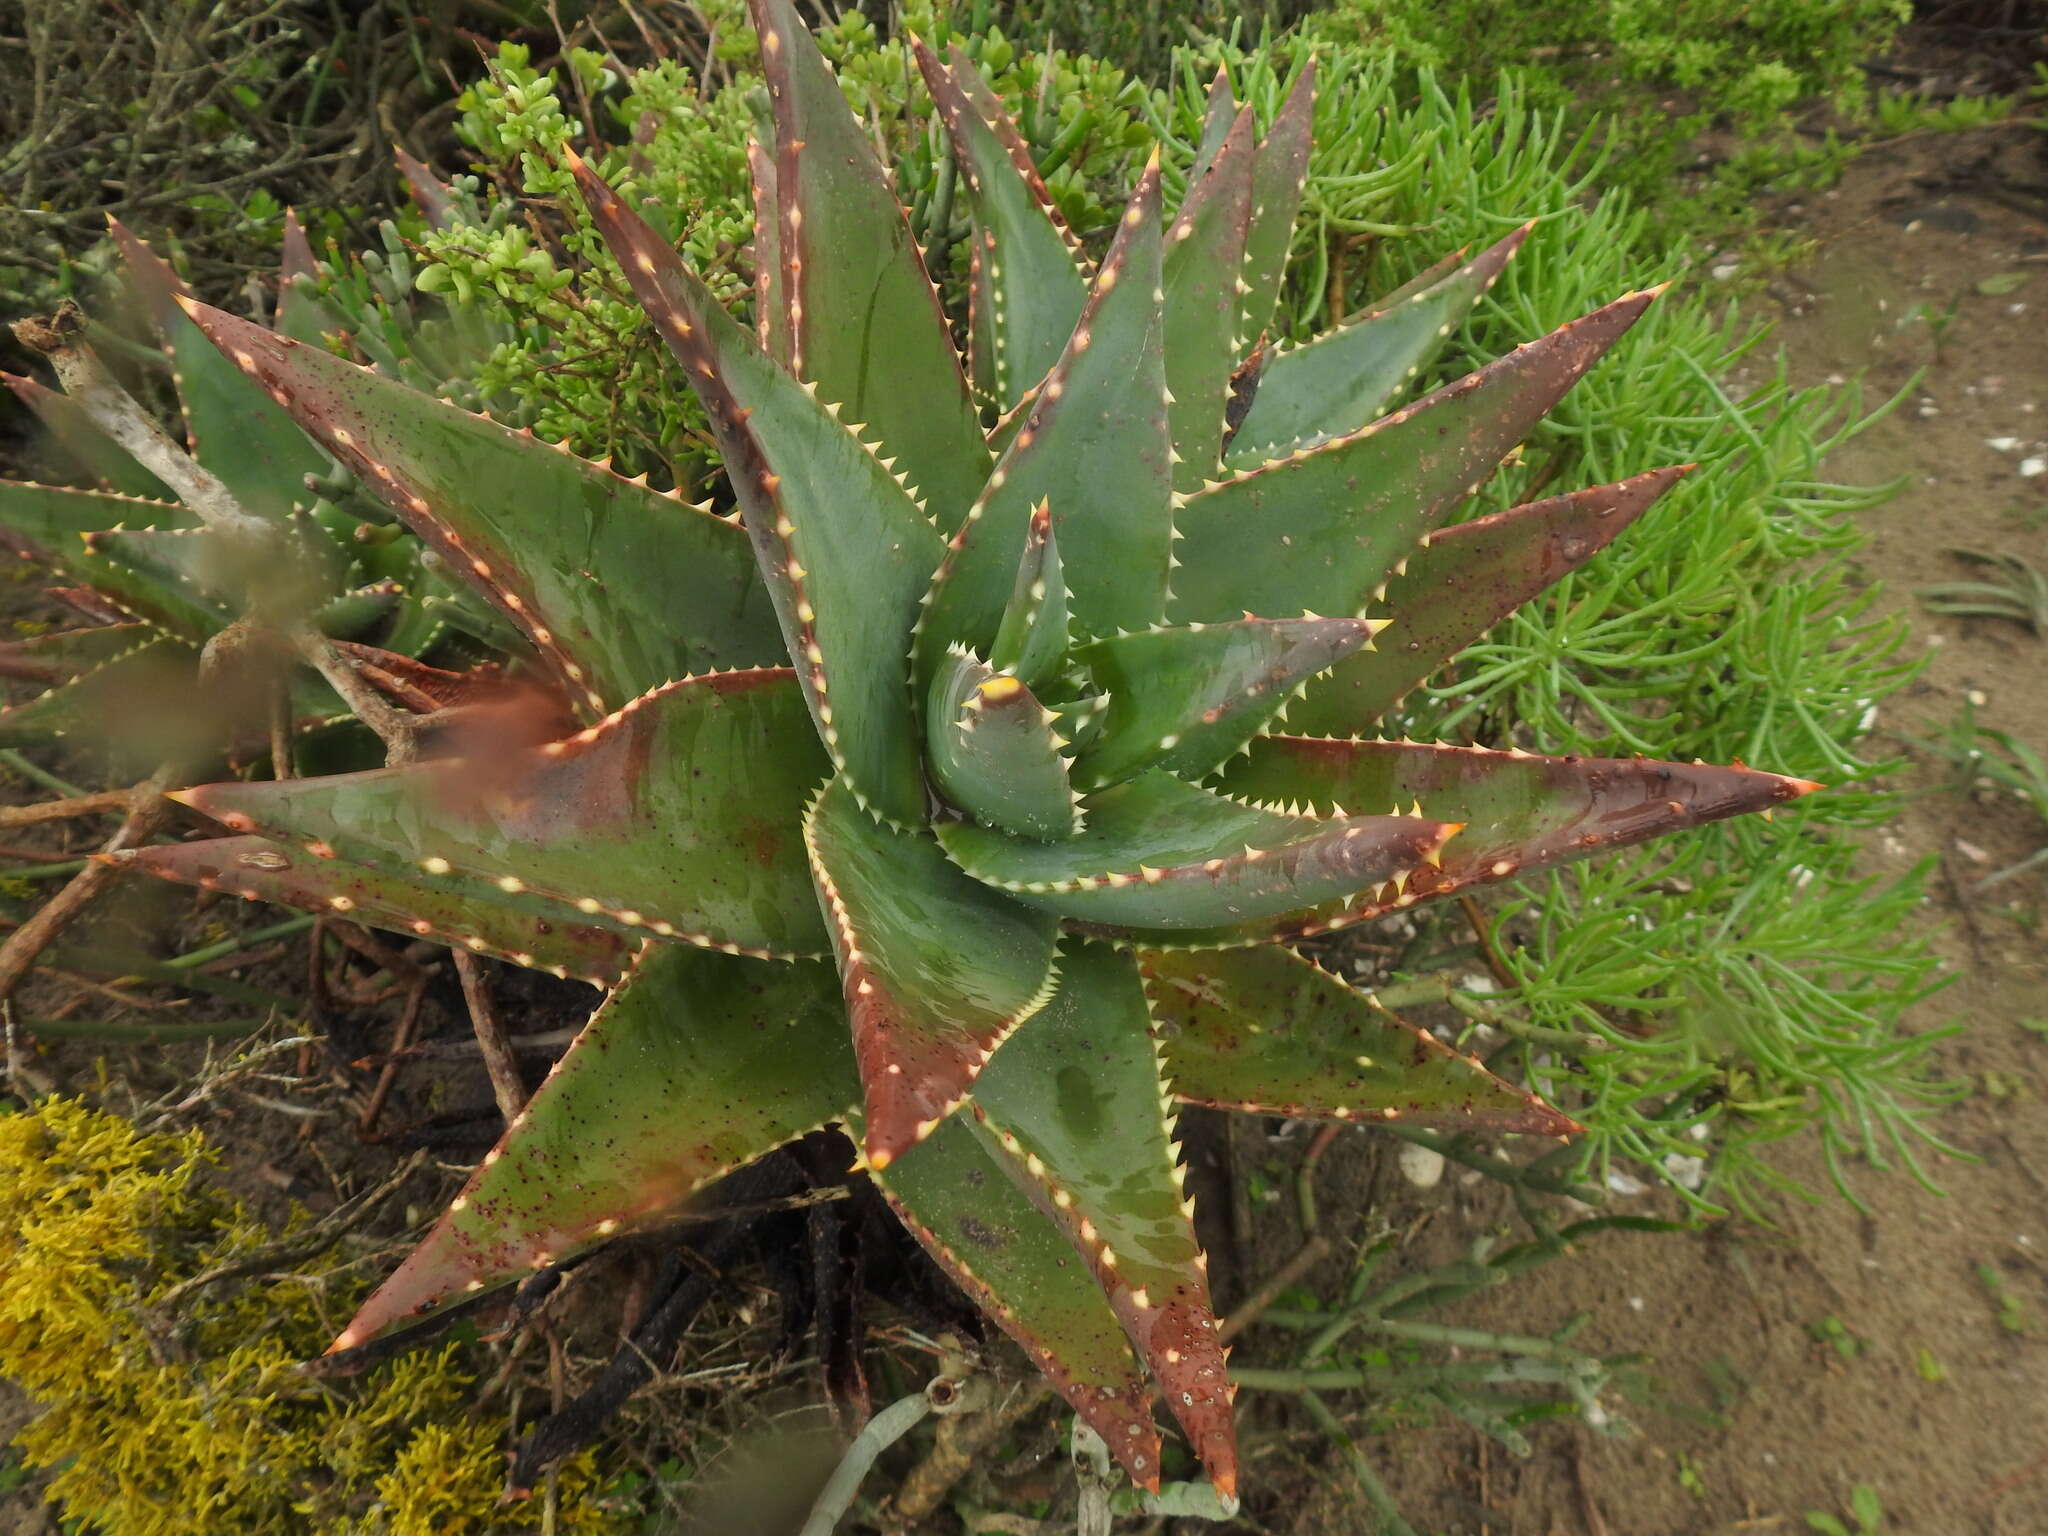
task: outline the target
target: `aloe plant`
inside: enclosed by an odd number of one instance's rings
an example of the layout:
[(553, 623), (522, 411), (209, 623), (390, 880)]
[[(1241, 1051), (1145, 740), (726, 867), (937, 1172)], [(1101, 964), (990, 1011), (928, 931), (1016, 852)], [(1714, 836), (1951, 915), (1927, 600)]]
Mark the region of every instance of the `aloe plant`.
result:
[(1294, 946), (1437, 896), (1797, 797), (1816, 785), (1742, 767), (1557, 757), (1376, 735), (1408, 690), (1517, 605), (1603, 548), (1684, 472), (1674, 467), (1445, 528), (1449, 515), (1655, 298), (1635, 292), (1389, 414), (1522, 240), (1451, 258), (1350, 325), (1292, 350), (1264, 346), (1305, 168), (1313, 77), (1305, 71), (1264, 138), (1219, 82), (1200, 159), (1169, 222), (1154, 160), (1099, 260), (1059, 224), (1018, 135), (963, 57), (917, 53), (964, 180), (973, 233), (964, 361), (886, 174), (787, 0), (754, 0), (772, 120), (752, 154), (757, 196), (753, 326), (735, 319), (617, 190), (562, 151), (648, 317), (706, 406), (732, 499), (695, 505), (240, 319), (188, 304), (193, 321), (517, 633), (584, 727), (531, 750), (286, 782), (210, 784), (179, 796), (231, 835), (117, 856), (155, 874), (434, 937), (608, 989), (584, 1031), (434, 1228), (335, 1342), (344, 1351), (651, 1220), (726, 1173), (823, 1124), (843, 1123), (906, 1226), (1045, 1371), (1141, 1485), (1157, 1486), (1161, 1452), (1147, 1372), (1223, 1495), (1238, 1481), (1230, 1386), (1175, 1139), (1175, 1105), (1568, 1136), (1574, 1121), (1381, 1009)]
[[(261, 615), (284, 614), (347, 646), (375, 640), (358, 655), (372, 677), (430, 677), (407, 663), (439, 642), (450, 616), (482, 628), (491, 617), (422, 567), (419, 542), (358, 493), (351, 477), (179, 309), (185, 291), (171, 267), (116, 221), (111, 230), (124, 256), (127, 295), (155, 332), (159, 347), (138, 349), (144, 369), (169, 373), (183, 430), (157, 453), (124, 434), (146, 419), (94, 357), (81, 396), (50, 389), (26, 377), (0, 375), (86, 485), (0, 481), (0, 533), (21, 553), (61, 572), (70, 584), (54, 590), (78, 615), (78, 624), (0, 646), (0, 673), (48, 684), (44, 692), (0, 711), (0, 742), (9, 745), (85, 731), (122, 746), (140, 746), (135, 709), (187, 717), (171, 735), (185, 752), (216, 753), (265, 736), (267, 711), (213, 674), (202, 688), (196, 672), (204, 649)], [(289, 221), (278, 320), (287, 331), (310, 332), (314, 318), (302, 280), (312, 262), (296, 223)], [(348, 716), (343, 700), (309, 668), (283, 680), (285, 711), (301, 727)], [(92, 352), (93, 334), (75, 313), (41, 326), (45, 344)], [(194, 490), (244, 529), (247, 537), (214, 527), (191, 502)], [(148, 732), (150, 747), (162, 749), (166, 732)], [(167, 486), (155, 469), (182, 480)]]

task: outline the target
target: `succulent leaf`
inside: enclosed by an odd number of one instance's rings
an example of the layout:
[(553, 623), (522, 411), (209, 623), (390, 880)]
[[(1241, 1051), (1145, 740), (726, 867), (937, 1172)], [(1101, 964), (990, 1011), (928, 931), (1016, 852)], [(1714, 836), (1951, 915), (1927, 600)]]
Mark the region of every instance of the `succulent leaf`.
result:
[(1072, 653), (1110, 702), (1100, 732), (1077, 761), (1075, 778), (1083, 790), (1095, 790), (1158, 766), (1186, 779), (1199, 779), (1225, 762), (1282, 710), (1298, 688), (1368, 642), (1382, 621), (1314, 617), (1272, 620), (1248, 618), (1237, 622), (1132, 632), (1089, 643)]
[(952, 804), (984, 824), (1021, 836), (1050, 840), (1069, 836), (1079, 828), (1078, 797), (1071, 787), (1063, 740), (1053, 730), (1058, 720), (1015, 675), (998, 672), (966, 651), (952, 655), (932, 687), (927, 718), (927, 765), (935, 786)]
[(1412, 688), (1521, 605), (1602, 550), (1690, 469), (1690, 465), (1650, 471), (1617, 483), (1552, 497), (1433, 532), (1427, 544), (1409, 557), (1407, 571), (1388, 582), (1385, 604), (1396, 619), (1374, 649), (1356, 651), (1310, 685), (1288, 712), (1289, 732), (1300, 735), (1366, 734)]
[(825, 939), (796, 832), (804, 805), (828, 768), (804, 722), (801, 699), (789, 670), (763, 669), (687, 679), (652, 692), (577, 736), (492, 760), (450, 759), (315, 780), (205, 785), (175, 796), (232, 829), (327, 846), (343, 858), (433, 886), (443, 874), (465, 895), (478, 880), (496, 883), (502, 903), (530, 913), (774, 958), (823, 952)]
[(15, 746), (65, 736), (104, 736), (113, 722), (123, 722), (123, 736), (139, 730), (134, 712), (141, 705), (174, 712), (193, 707), (193, 670), (198, 654), (194, 646), (145, 625), (120, 625), (95, 633), (144, 633), (115, 654), (81, 668), (34, 697), (0, 710), (0, 745)]
[(986, 477), (989, 462), (979, 422), (939, 303), (909, 226), (869, 141), (791, 0), (750, 0), (775, 130), (774, 193), (781, 225), (776, 236), (792, 344), (790, 368), (853, 422), (867, 424), (949, 530), (958, 523)]
[(1056, 923), (954, 869), (928, 831), (898, 831), (877, 822), (861, 807), (843, 779), (834, 779), (817, 798), (803, 824), (817, 892), (833, 935), (865, 1098), (865, 1152), (878, 1170), (926, 1137), (957, 1107), (997, 1046), (1043, 1005), (1052, 989)]
[(1237, 334), (1247, 339), (1261, 336), (1272, 325), (1305, 187), (1313, 133), (1316, 63), (1312, 57), (1303, 66), (1260, 146), (1254, 180), (1252, 220), (1245, 247), (1243, 306)]
[(172, 500), (172, 492), (97, 426), (77, 402), (28, 378), (0, 372), (0, 384), (4, 384), (41, 422), (64, 453), (99, 482), (100, 487), (117, 495), (161, 501)]
[(105, 857), (124, 867), (180, 883), (348, 919), (416, 939), (429, 939), (602, 987), (617, 982), (639, 945), (613, 930), (542, 917), (503, 906), (487, 881), (443, 877), (429, 885), (253, 835), (126, 850)]
[(1188, 175), (1191, 187), (1206, 174), (1238, 116), (1238, 108), (1227, 65), (1221, 65), (1213, 77), (1206, 105), (1202, 132)]
[(919, 821), (925, 803), (905, 664), (921, 599), (944, 546), (939, 535), (889, 465), (840, 420), (838, 409), (782, 371), (726, 312), (662, 237), (631, 211), (579, 160), (572, 165), (598, 227), (706, 406), (809, 703), (828, 752), (868, 805), (900, 827)]
[(1454, 825), (1401, 815), (1321, 818), (1271, 811), (1229, 800), (1155, 770), (1084, 800), (1085, 828), (1074, 838), (1051, 844), (1019, 839), (970, 823), (942, 824), (935, 830), (947, 853), (973, 878), (1031, 907), (1079, 921), (1092, 931), (1197, 928), (1292, 912), (1410, 874), (1459, 829)]
[(1420, 539), (1478, 486), (1584, 372), (1633, 324), (1660, 289), (1624, 297), (1345, 437), (1220, 483), (1185, 502), (1178, 521), (1183, 540), (1171, 614), (1177, 622), (1230, 620), (1247, 611), (1275, 615), (1298, 611), (1356, 614)]
[(1010, 1157), (1012, 1174), (1084, 1257), (1219, 1490), (1233, 1494), (1238, 1470), (1226, 1366), (1178, 1154), (1173, 1118), (1136, 961), (1104, 946), (1071, 940), (1063, 947), (1059, 991), (1002, 1047), (974, 1087), (974, 1107)]
[(600, 716), (655, 687), (708, 669), (781, 664), (786, 654), (743, 531), (713, 515), (518, 432), (217, 310), (194, 306), (193, 317), (209, 338), (267, 388), (463, 580), (501, 612), (561, 679), (578, 706)]
[(990, 664), (999, 671), (1007, 671), (1032, 688), (1049, 678), (1065, 660), (1069, 642), (1068, 596), (1049, 505), (1042, 501), (1032, 512), (1010, 597), (990, 650)]
[(1011, 1179), (993, 1149), (976, 1137), (969, 1117), (955, 1115), (875, 1178), (906, 1225), (941, 1266), (1015, 1339), (1142, 1487), (1158, 1488), (1160, 1442), (1149, 1408), (1149, 1391), (1115, 1312), (1066, 1242)]
[[(966, 180), (971, 214), (976, 378), (1000, 410), (1008, 411), (1042, 380), (1058, 360), (1078, 320), (1088, 293), (1088, 279), (1022, 141), (998, 104), (993, 123), (961, 82), (980, 79), (967, 57), (955, 45), (947, 68), (920, 39), (912, 38), (912, 49)], [(993, 101), (983, 85), (979, 98)]]
[(1074, 620), (1083, 631), (1103, 633), (1156, 623), (1164, 603), (1172, 540), (1170, 443), (1165, 395), (1160, 267), (1159, 176), (1156, 161), (1142, 175), (1074, 333), (935, 575), (917, 636), (918, 679), (927, 683), (952, 644), (985, 650), (1001, 622), (1025, 545), (1032, 512), (1049, 502)]
[(1225, 776), (1232, 793), (1325, 805), (1419, 804), (1421, 815), (1460, 822), (1465, 829), (1436, 862), (1415, 871), (1400, 898), (1400, 905), (1632, 844), (1675, 831), (1783, 804), (1821, 787), (1810, 782), (1746, 768), (1627, 759), (1546, 756), (1462, 746), (1395, 741), (1274, 736), (1260, 740)]
[(641, 954), (421, 1245), (368, 1300), (332, 1347), (349, 1348), (455, 1300), (572, 1256), (620, 1230), (666, 1214), (721, 1175), (843, 1114), (857, 1089), (829, 966), (811, 961), (773, 967), (672, 945), (651, 945)]
[(1163, 268), (1166, 331), (1165, 354), (1171, 436), (1175, 453), (1174, 490), (1181, 493), (1197, 492), (1217, 471), (1221, 458), (1230, 381), (1242, 350), (1239, 330), (1240, 285), (1251, 215), (1257, 145), (1252, 110), (1243, 108), (1203, 176), (1190, 179), (1189, 191), (1165, 237)]
[(1182, 1100), (1246, 1112), (1510, 1131), (1561, 1136), (1583, 1128), (1528, 1093), (1487, 1072), (1476, 1057), (1461, 1055), (1429, 1034), (1398, 1019), (1375, 1000), (1282, 946), (1199, 953), (1146, 951), (1137, 955), (1174, 1091)]
[(46, 560), (78, 578), (115, 609), (189, 641), (203, 641), (222, 623), (221, 613), (211, 601), (182, 581), (140, 571), (93, 552), (90, 535), (118, 528), (189, 528), (191, 515), (174, 504), (93, 491), (0, 480), (0, 525)]
[(164, 341), (185, 418), (189, 447), (199, 462), (225, 484), (245, 511), (280, 522), (297, 502), (306, 499), (305, 475), (325, 476), (331, 467), (327, 458), (265, 391), (249, 380), (198, 328), (181, 308), (190, 298), (169, 265), (111, 217), (108, 228), (122, 250), (131, 283)]
[(1247, 469), (1355, 432), (1368, 424), (1428, 365), (1479, 299), (1492, 287), (1533, 226), (1533, 221), (1415, 292), (1390, 295), (1374, 311), (1345, 326), (1323, 333), (1305, 345), (1276, 353), (1267, 363), (1245, 420), (1233, 440), (1227, 461), (1233, 468)]

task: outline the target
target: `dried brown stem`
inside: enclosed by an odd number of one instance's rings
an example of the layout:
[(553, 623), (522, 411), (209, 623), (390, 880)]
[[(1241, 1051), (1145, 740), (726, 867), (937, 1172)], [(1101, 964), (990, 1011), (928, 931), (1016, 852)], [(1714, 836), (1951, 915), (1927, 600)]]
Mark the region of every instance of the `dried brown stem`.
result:
[[(120, 864), (95, 859), (0, 944), (0, 1000), (10, 998), (43, 952), (119, 873)], [(176, 807), (163, 796), (178, 778), (174, 765), (166, 764), (133, 792), (133, 804), (121, 826), (100, 850), (102, 855), (116, 853), (143, 843), (167, 825)]]
[(491, 996), (478, 959), (466, 950), (458, 948), (451, 950), (498, 1107), (508, 1125), (521, 1113), (528, 1096), (508, 1034)]
[[(105, 791), (76, 797), (22, 806), (0, 807), (0, 828), (11, 828), (120, 811), (125, 813), (134, 807), (137, 795), (145, 789), (146, 784), (123, 789)], [(45, 852), (36, 856), (47, 858)]]
[(891, 1502), (890, 1511), (898, 1528), (914, 1526), (937, 1511), (951, 1491), (991, 1446), (1051, 1397), (1051, 1385), (1041, 1379), (1014, 1387), (1008, 1395), (985, 1409), (940, 1417), (933, 1449), (909, 1472)]

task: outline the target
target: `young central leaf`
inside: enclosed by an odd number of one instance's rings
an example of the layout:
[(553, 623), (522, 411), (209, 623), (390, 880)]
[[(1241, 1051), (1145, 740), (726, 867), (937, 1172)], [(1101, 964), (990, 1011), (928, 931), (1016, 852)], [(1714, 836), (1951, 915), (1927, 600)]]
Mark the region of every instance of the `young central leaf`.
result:
[(1079, 828), (1078, 797), (1071, 787), (1063, 739), (1055, 734), (1056, 715), (1046, 709), (1016, 676), (998, 673), (964, 650), (951, 656), (933, 685), (927, 723), (928, 766), (936, 787), (955, 805), (984, 824), (1020, 835), (1048, 840), (1070, 835)]
[(1156, 161), (1143, 174), (1067, 347), (954, 541), (932, 585), (917, 637), (918, 678), (927, 683), (953, 644), (984, 652), (1002, 621), (1035, 507), (1049, 502), (1074, 620), (1086, 633), (1105, 633), (1156, 623), (1164, 606), (1172, 540), (1170, 443), (1165, 395), (1160, 278), (1159, 178)]
[(899, 831), (877, 823), (860, 805), (844, 780), (836, 778), (820, 794), (804, 823), (813, 876), (836, 949), (866, 1102), (865, 1145), (870, 1164), (880, 1169), (926, 1136), (959, 1104), (995, 1048), (1046, 1001), (1052, 985), (1056, 921), (966, 877), (950, 863), (927, 831)]

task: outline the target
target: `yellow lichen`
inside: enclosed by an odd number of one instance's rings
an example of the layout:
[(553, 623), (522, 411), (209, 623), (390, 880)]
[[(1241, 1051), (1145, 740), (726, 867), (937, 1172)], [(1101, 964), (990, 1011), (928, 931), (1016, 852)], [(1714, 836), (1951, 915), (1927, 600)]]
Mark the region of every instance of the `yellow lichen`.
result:
[[(71, 1517), (116, 1536), (457, 1536), (538, 1531), (543, 1500), (500, 1504), (505, 1458), (497, 1425), (469, 1417), (475, 1382), (454, 1345), (405, 1357), (352, 1383), (301, 1376), (297, 1365), (317, 1353), (362, 1284), (337, 1272), (206, 1285), (162, 1306), (172, 1287), (272, 1238), (207, 1180), (213, 1159), (198, 1134), (143, 1134), (127, 1121), (75, 1101), (48, 1099), (19, 1114), (0, 1114), (0, 1373), (28, 1392), (40, 1411), (15, 1442), (28, 1465), (53, 1470), (48, 1494)], [(587, 1455), (557, 1475), (555, 1530), (589, 1536), (624, 1528), (599, 1495), (600, 1481)]]

